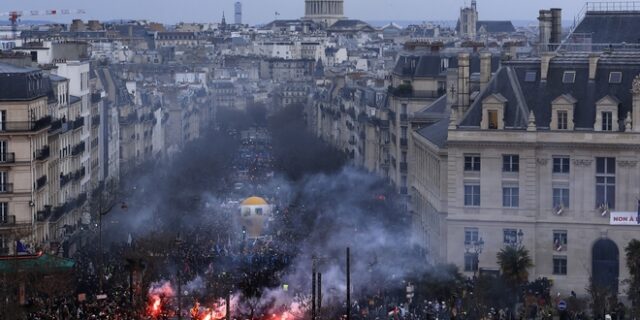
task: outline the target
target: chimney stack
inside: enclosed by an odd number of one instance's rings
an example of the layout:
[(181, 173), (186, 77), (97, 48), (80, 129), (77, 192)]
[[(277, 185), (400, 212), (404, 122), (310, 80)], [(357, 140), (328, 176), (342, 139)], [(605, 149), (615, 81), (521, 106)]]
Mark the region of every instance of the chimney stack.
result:
[(549, 50), (548, 45), (551, 41), (552, 21), (552, 12), (549, 10), (540, 10), (538, 19), (539, 21), (539, 37), (540, 51), (545, 52)]
[(465, 113), (470, 104), (470, 80), (469, 82), (470, 72), (469, 68), (470, 64), (470, 53), (460, 53), (458, 56), (458, 102), (457, 100), (458, 110), (461, 115)]
[(491, 78), (492, 68), (492, 54), (489, 52), (482, 52), (480, 55), (480, 92), (484, 91), (488, 84)]
[(550, 43), (556, 45), (562, 42), (562, 8), (551, 8), (550, 13), (551, 11), (551, 19), (552, 19), (550, 39)]

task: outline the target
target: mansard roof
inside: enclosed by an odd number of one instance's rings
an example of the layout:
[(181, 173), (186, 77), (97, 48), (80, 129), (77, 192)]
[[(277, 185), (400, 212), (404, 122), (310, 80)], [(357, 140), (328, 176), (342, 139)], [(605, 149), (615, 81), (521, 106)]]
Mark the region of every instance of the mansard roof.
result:
[(615, 12), (595, 11), (590, 11), (585, 14), (583, 19), (578, 25), (570, 37), (577, 40), (584, 37), (590, 38), (591, 43), (607, 44), (616, 43), (640, 43), (640, 35), (637, 30), (640, 30), (640, 11), (619, 11)]
[[(393, 73), (401, 76), (418, 78), (422, 77), (426, 78), (430, 78), (442, 76), (446, 76), (447, 67), (444, 69), (443, 60), (448, 60), (448, 68), (457, 68), (458, 64), (458, 58), (456, 54), (438, 54), (428, 53), (430, 54), (418, 55), (408, 55), (400, 56), (394, 68)], [(470, 73), (475, 73), (480, 72), (480, 55), (476, 53), (470, 55)], [(500, 64), (500, 57), (496, 55), (497, 56), (492, 56), (492, 72), (496, 72)]]
[[(640, 53), (615, 53), (600, 56), (594, 80), (589, 80), (589, 57), (585, 54), (567, 54), (553, 59), (550, 63), (546, 81), (540, 79), (541, 59), (530, 59), (505, 62), (492, 79), (486, 88), (472, 103), (460, 124), (460, 128), (471, 127), (480, 127), (483, 100), (490, 95), (499, 93), (507, 99), (505, 110), (505, 128), (526, 129), (529, 111), (533, 111), (538, 129), (548, 129), (551, 119), (551, 105), (560, 98), (565, 99), (569, 96), (575, 100), (574, 121), (576, 130), (593, 130), (596, 113), (596, 104), (603, 98), (619, 101), (618, 118), (623, 120), (632, 107), (632, 95), (630, 91), (634, 79), (640, 72)], [(610, 83), (610, 72), (621, 72), (622, 78), (621, 83)], [(563, 76), (566, 71), (575, 72), (575, 82), (565, 83)], [(527, 77), (527, 73), (536, 72), (535, 81)]]

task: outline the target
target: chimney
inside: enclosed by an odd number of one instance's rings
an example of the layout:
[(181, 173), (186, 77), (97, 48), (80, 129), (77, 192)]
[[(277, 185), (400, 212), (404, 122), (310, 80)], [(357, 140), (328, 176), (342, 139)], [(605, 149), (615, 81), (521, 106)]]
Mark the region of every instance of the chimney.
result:
[(551, 27), (550, 42), (553, 44), (560, 44), (562, 41), (562, 8), (551, 8), (550, 13), (551, 11)]
[(539, 21), (539, 37), (540, 51), (544, 52), (548, 51), (548, 45), (551, 40), (552, 18), (552, 14), (550, 10), (540, 10), (538, 19)]
[(633, 132), (640, 132), (640, 76), (636, 76), (633, 81), (631, 90), (632, 96), (632, 113), (631, 117), (632, 121), (631, 124)]
[(462, 114), (466, 113), (466, 111), (470, 104), (470, 85), (469, 76), (470, 78), (469, 61), (470, 57), (469, 53), (460, 53), (458, 56), (458, 102), (457, 100), (458, 111)]
[(489, 52), (482, 52), (480, 55), (480, 92), (484, 91), (488, 84), (491, 78), (492, 68), (492, 54)]
[(594, 81), (596, 76), (598, 63), (600, 56), (598, 53), (590, 53), (589, 56), (589, 79), (590, 81)]
[(548, 72), (550, 63), (553, 57), (555, 57), (555, 53), (551, 52), (543, 52), (541, 56), (541, 68), (540, 77), (541, 81), (546, 81), (547, 79)]

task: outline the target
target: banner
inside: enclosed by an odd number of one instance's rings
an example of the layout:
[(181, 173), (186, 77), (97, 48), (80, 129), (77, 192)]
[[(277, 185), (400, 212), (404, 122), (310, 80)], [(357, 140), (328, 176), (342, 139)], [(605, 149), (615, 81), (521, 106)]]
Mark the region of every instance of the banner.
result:
[(610, 213), (610, 225), (638, 225), (638, 221), (637, 220), (638, 216), (638, 212), (616, 212), (614, 211)]

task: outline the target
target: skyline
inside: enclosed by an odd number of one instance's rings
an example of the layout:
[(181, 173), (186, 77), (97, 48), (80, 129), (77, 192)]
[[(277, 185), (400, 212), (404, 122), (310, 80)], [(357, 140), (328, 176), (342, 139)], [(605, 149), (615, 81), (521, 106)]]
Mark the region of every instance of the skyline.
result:
[[(229, 22), (233, 21), (234, 0), (215, 0), (211, 1), (193, 0), (183, 0), (179, 2), (171, 0), (133, 0), (139, 5), (131, 5), (131, 1), (117, 0), (106, 2), (75, 0), (56, 0), (52, 1), (36, 0), (4, 0), (0, 6), (0, 12), (57, 9), (84, 9), (86, 14), (75, 16), (63, 16), (24, 17), (25, 20), (45, 20), (55, 22), (69, 22), (75, 18), (86, 20), (139, 19), (171, 24), (182, 22), (219, 22), (224, 12)], [(457, 19), (460, 7), (470, 4), (469, 0), (451, 0), (449, 6), (438, 6), (438, 1), (430, 0), (345, 0), (345, 14), (348, 18), (369, 21), (448, 21)], [(585, 0), (564, 0), (561, 6), (558, 5), (557, 0), (542, 0), (531, 2), (496, 0), (478, 0), (479, 19), (484, 20), (506, 20), (535, 21), (539, 10), (560, 6), (563, 10), (563, 21), (572, 20), (584, 6)], [(304, 0), (269, 0), (268, 8), (263, 0), (243, 0), (243, 22), (252, 25), (266, 23), (275, 19), (275, 12), (280, 13), (278, 19), (298, 19), (304, 14)], [(389, 15), (390, 10), (394, 10), (393, 14)]]

